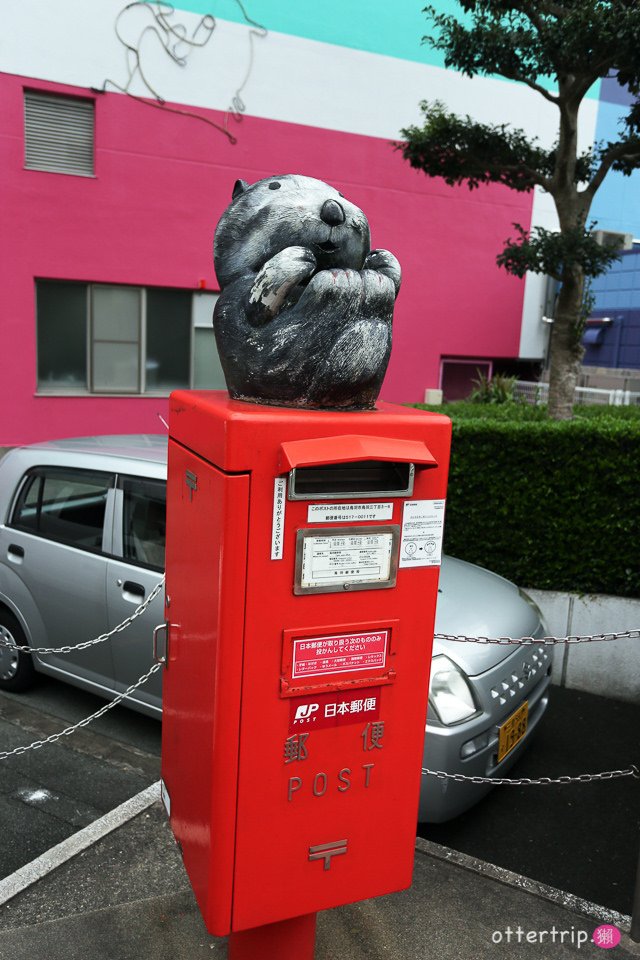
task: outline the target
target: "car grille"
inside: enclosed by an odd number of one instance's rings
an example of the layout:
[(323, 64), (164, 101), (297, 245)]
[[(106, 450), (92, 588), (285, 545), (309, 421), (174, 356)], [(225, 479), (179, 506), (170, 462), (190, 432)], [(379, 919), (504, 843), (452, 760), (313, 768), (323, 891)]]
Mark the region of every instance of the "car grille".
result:
[(519, 662), (519, 667), (514, 668), (514, 663), (510, 664), (511, 669), (507, 675), (490, 689), (490, 694), (493, 700), (498, 700), (501, 705), (507, 704), (510, 700), (515, 698), (526, 688), (530, 688), (545, 675), (550, 664), (551, 657), (544, 648), (534, 652), (527, 652), (526, 658)]

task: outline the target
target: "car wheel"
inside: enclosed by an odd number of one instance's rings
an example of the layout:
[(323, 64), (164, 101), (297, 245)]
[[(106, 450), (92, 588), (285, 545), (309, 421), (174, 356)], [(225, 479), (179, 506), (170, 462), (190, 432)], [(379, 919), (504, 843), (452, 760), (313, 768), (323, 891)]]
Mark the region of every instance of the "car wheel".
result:
[(7, 610), (0, 610), (0, 640), (9, 642), (9, 646), (4, 643), (0, 644), (0, 689), (15, 692), (21, 692), (29, 688), (35, 682), (35, 670), (30, 654), (18, 651), (15, 647), (28, 645), (26, 636), (15, 616)]

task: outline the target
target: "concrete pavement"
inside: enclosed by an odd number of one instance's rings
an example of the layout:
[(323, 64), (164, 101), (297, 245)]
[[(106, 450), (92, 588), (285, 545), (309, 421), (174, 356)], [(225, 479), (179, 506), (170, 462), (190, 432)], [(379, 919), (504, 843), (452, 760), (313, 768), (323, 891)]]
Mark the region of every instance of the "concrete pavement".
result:
[[(128, 811), (136, 814), (105, 834), (98, 829), (95, 841), (70, 851), (74, 855), (0, 905), (0, 960), (195, 960), (226, 957), (226, 941), (207, 935), (161, 805), (150, 796), (150, 805), (136, 813), (135, 803)], [(520, 960), (561, 960), (578, 957), (603, 957), (602, 948), (591, 941), (595, 929), (607, 922), (623, 928), (629, 919), (418, 838), (416, 842), (414, 881), (411, 890), (323, 912), (319, 918), (315, 960), (481, 960), (503, 956)], [(626, 960), (640, 957), (640, 949), (624, 933), (612, 956)]]

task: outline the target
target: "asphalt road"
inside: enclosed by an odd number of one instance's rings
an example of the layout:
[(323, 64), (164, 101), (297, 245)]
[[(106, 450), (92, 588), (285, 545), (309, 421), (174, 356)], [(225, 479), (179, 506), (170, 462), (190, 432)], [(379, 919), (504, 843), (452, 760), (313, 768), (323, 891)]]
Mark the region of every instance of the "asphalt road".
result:
[[(577, 895), (595, 903), (630, 914), (640, 842), (640, 779), (625, 778), (607, 781), (553, 786), (497, 787), (469, 812), (445, 824), (420, 826), (419, 833), (423, 837)], [(640, 766), (640, 707), (552, 686), (549, 708), (529, 749), (507, 775), (511, 778), (574, 775)]]
[[(116, 707), (89, 727), (83, 728), (55, 743), (0, 761), (0, 819), (4, 827), (0, 833), (0, 878), (6, 876), (156, 781), (160, 774), (160, 723), (121, 707)], [(2, 750), (9, 750), (56, 732), (97, 710), (105, 701), (57, 681), (43, 677), (34, 689), (22, 695), (11, 695), (0, 691), (0, 744)]]
[[(640, 781), (629, 778), (581, 785), (498, 787), (471, 811), (447, 824), (420, 827), (423, 837), (573, 893), (598, 904), (629, 913), (640, 840)], [(118, 706), (94, 724), (41, 749), (0, 762), (0, 814), (4, 828), (0, 833), (0, 877), (8, 874), (159, 778), (160, 723)], [(513, 778), (570, 775), (628, 767), (632, 763), (640, 764), (640, 707), (553, 687), (549, 710), (531, 747), (510, 773)], [(19, 696), (0, 693), (0, 745), (4, 750), (54, 731), (93, 712), (103, 703), (97, 698), (44, 676), (34, 690)]]

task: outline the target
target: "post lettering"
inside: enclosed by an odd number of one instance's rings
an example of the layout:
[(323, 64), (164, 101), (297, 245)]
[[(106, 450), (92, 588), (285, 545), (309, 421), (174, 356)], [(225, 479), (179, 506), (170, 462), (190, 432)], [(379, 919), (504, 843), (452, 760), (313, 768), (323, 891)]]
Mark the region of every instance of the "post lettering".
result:
[(313, 796), (320, 797), (326, 793), (328, 781), (327, 774), (323, 772), (318, 772), (314, 778), (313, 787)]
[(371, 771), (374, 766), (374, 763), (368, 763), (366, 764), (362, 764), (362, 766), (365, 771), (365, 782), (364, 784), (365, 788), (369, 788)]
[(338, 791), (345, 792), (349, 789), (351, 785), (351, 781), (349, 777), (351, 773), (351, 768), (342, 768), (339, 773), (338, 778), (339, 783), (338, 787)]
[(288, 795), (288, 800), (292, 802), (293, 794), (302, 787), (302, 779), (297, 776), (293, 776), (289, 778)]

